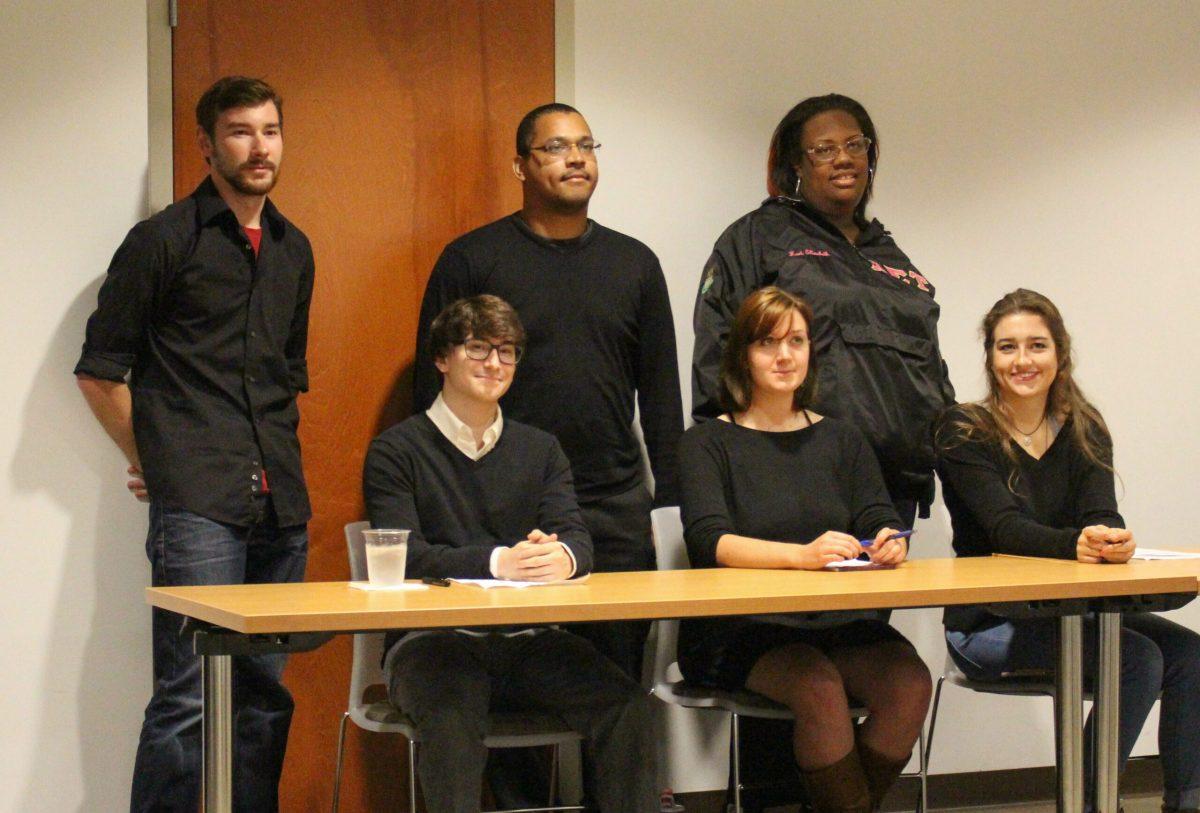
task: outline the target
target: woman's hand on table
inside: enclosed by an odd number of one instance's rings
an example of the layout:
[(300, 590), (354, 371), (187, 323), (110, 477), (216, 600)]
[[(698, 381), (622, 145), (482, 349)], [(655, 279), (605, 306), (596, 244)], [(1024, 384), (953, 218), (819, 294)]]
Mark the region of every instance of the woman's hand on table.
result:
[(827, 564), (857, 558), (863, 551), (856, 538), (848, 534), (835, 531), (827, 531), (811, 542), (800, 547), (800, 559), (798, 567), (807, 570), (819, 570), (824, 568)]
[(875, 536), (873, 545), (866, 550), (873, 563), (884, 565), (896, 565), (904, 561), (907, 555), (907, 539), (903, 538), (889, 539), (893, 535), (898, 534), (897, 530), (890, 528), (882, 528)]
[(1076, 557), (1078, 561), (1088, 563), (1099, 563), (1103, 562), (1122, 563), (1128, 562), (1137, 548), (1132, 532), (1127, 529), (1111, 528), (1101, 525), (1087, 526), (1081, 531), (1076, 543)]

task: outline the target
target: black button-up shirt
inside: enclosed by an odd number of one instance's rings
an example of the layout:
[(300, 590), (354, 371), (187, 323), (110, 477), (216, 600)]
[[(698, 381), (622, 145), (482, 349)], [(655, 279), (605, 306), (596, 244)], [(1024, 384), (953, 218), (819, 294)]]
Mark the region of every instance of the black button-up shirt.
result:
[(301, 466), (296, 395), (308, 389), (306, 354), (308, 314), (315, 274), (310, 241), (267, 200), (262, 215), (262, 238), (257, 259), (246, 235), (210, 179), (206, 179), (192, 195), (133, 227), (114, 256), (100, 291), (97, 309), (88, 320), (84, 347), (74, 373), (117, 382), (127, 379), (132, 393), (134, 434), (150, 498), (217, 521), (244, 527), (254, 523), (265, 471), (280, 526), (303, 524), (312, 516)]

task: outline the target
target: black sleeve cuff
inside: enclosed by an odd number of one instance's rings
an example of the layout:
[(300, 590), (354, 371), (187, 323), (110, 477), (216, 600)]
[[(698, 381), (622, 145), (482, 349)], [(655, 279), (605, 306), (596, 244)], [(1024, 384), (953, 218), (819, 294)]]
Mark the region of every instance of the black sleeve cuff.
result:
[(289, 360), (288, 365), (289, 379), (294, 390), (298, 392), (307, 392), (309, 389), (309, 379), (306, 360)]
[(133, 363), (133, 358), (126, 354), (106, 354), (95, 351), (84, 350), (73, 371), (76, 376), (85, 375), (92, 378), (120, 383), (124, 383)]

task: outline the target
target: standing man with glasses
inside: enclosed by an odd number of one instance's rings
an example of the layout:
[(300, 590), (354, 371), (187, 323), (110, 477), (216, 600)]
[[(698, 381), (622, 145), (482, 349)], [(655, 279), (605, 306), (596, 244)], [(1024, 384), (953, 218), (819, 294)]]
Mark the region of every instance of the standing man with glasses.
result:
[[(82, 354), (74, 372), (90, 408), (128, 460), (129, 491), (149, 504), (150, 522), (146, 545), (154, 586), (301, 581), (305, 570), (310, 507), (299, 454), (297, 395), (309, 389), (305, 346), (315, 266), (309, 240), (268, 201), (282, 158), (282, 100), (261, 80), (235, 76), (221, 79), (203, 94), (196, 108), (198, 146), (210, 170), (193, 194), (133, 227), (115, 254), (88, 324)], [(153, 695), (146, 709), (135, 762), (131, 811), (195, 811), (200, 802), (201, 734), (200, 663), (179, 614), (153, 609)], [(293, 708), (292, 696), (281, 682), (285, 655), (234, 656), (234, 808), (239, 811), (277, 811), (278, 785)]]
[[(665, 280), (657, 257), (642, 243), (588, 219), (588, 205), (598, 180), (597, 143), (583, 115), (567, 104), (551, 103), (530, 110), (517, 126), (512, 172), (523, 187), (522, 210), (459, 237), (445, 248), (431, 274), (421, 307), (414, 378), (414, 410), (428, 409), (439, 389), (428, 339), (431, 321), (449, 302), (483, 293), (495, 294), (513, 305), (528, 331), (528, 348), (521, 374), (502, 402), (506, 415), (554, 434), (570, 461), (582, 516), (594, 543), (594, 571), (652, 570), (654, 562), (649, 513), (653, 506), (678, 505), (676, 455), (683, 422), (673, 321)], [(575, 625), (573, 632), (591, 641), (633, 680), (640, 681), (648, 621)], [(488, 775), (499, 803), (514, 807), (529, 806), (541, 790), (536, 770), (511, 751), (494, 752)], [(654, 482), (653, 499), (645, 483), (641, 448), (633, 427), (635, 397)]]
[[(556, 435), (570, 461), (584, 521), (593, 537), (597, 572), (653, 569), (654, 563), (649, 517), (651, 506), (677, 505), (676, 450), (682, 430), (682, 412), (673, 321), (665, 280), (657, 258), (644, 244), (588, 219), (588, 204), (598, 182), (597, 144), (582, 114), (568, 105), (553, 103), (530, 110), (517, 127), (513, 172), (524, 190), (522, 210), (458, 238), (446, 247), (432, 272), (421, 309), (415, 377), (414, 410), (428, 409), (439, 389), (428, 345), (429, 324), (439, 311), (456, 299), (486, 292), (512, 303), (528, 332), (528, 352), (520, 375), (503, 402), (506, 414)], [(641, 679), (642, 650), (649, 625), (643, 621), (584, 625), (575, 631), (588, 638), (635, 680)], [(644, 481), (640, 446), (633, 427), (635, 395), (655, 486), (653, 501)]]

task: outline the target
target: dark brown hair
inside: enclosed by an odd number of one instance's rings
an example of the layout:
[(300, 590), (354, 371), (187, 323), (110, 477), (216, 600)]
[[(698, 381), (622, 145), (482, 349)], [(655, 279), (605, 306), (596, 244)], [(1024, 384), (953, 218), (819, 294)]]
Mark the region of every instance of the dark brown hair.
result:
[(243, 107), (257, 107), (269, 101), (275, 104), (279, 117), (279, 122), (281, 129), (283, 124), (283, 100), (272, 87), (262, 80), (243, 76), (226, 76), (216, 81), (201, 97), (196, 106), (196, 122), (208, 135), (210, 139), (215, 140), (215, 124), (220, 114), (226, 110)]
[(865, 209), (872, 195), (875, 171), (878, 158), (878, 136), (874, 125), (865, 108), (854, 99), (835, 93), (825, 95), (807, 98), (793, 107), (778, 124), (771, 139), (768, 155), (768, 193), (774, 196), (791, 196), (797, 185), (797, 174), (795, 167), (807, 158), (802, 141), (803, 127), (812, 118), (827, 111), (843, 111), (855, 119), (862, 131), (872, 142), (868, 150), (868, 183), (853, 215), (861, 227), (867, 224)]
[(429, 343), (432, 359), (444, 359), (451, 351), (453, 347), (471, 338), (511, 343), (523, 349), (526, 341), (526, 333), (516, 312), (506, 301), (494, 295), (484, 294), (457, 300), (443, 309), (433, 321), (430, 328)]
[(1016, 448), (1008, 430), (1014, 424), (1003, 401), (992, 363), (996, 327), (1002, 319), (1020, 312), (1040, 317), (1048, 328), (1057, 355), (1057, 371), (1047, 397), (1046, 417), (1063, 420), (1072, 419), (1072, 432), (1075, 443), (1089, 460), (1111, 472), (1111, 437), (1105, 422), (1099, 412), (1085, 397), (1073, 378), (1073, 360), (1070, 336), (1061, 313), (1051, 300), (1038, 292), (1021, 288), (1008, 293), (995, 303), (984, 317), (980, 330), (983, 341), (985, 374), (988, 382), (988, 394), (982, 401), (962, 407), (963, 418), (948, 421), (939, 427), (939, 443), (954, 443), (953, 437), (991, 442), (999, 446), (1013, 467), (1009, 482), (1010, 489), (1014, 486), (1018, 460)]
[(767, 286), (752, 293), (742, 301), (730, 330), (720, 364), (718, 397), (723, 409), (731, 414), (744, 412), (750, 407), (753, 393), (753, 381), (749, 360), (749, 351), (753, 343), (771, 335), (791, 312), (798, 312), (803, 319), (810, 338), (810, 349), (807, 374), (802, 384), (794, 393), (793, 409), (798, 411), (809, 406), (815, 398), (817, 382), (817, 359), (811, 345), (813, 314), (811, 307), (800, 297), (774, 286)]

